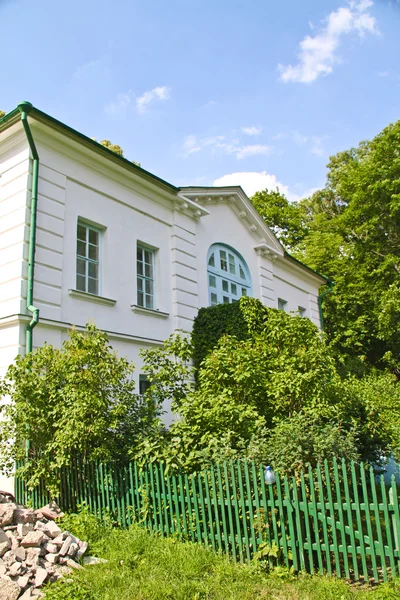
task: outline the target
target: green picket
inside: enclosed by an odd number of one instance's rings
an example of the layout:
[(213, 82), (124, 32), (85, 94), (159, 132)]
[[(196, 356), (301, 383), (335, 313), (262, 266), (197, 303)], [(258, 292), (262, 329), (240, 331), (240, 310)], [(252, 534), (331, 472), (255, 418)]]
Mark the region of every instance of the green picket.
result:
[(188, 509), (188, 515), (189, 521), (188, 523), (189, 533), (193, 541), (195, 541), (195, 535), (193, 525), (193, 510), (192, 505), (191, 490), (188, 476), (186, 473), (184, 476), (184, 483), (186, 492), (185, 493), (187, 499)]
[(352, 503), (349, 490), (348, 479), (348, 474), (346, 464), (343, 458), (341, 462), (342, 470), (343, 482), (346, 505), (347, 510), (348, 524), (350, 534), (351, 552), (353, 560), (353, 567), (354, 577), (357, 581), (359, 578), (359, 574), (357, 556), (357, 552), (353, 522)]
[[(289, 480), (286, 475), (283, 480), (283, 485), (285, 492), (285, 502), (281, 502), (283, 506), (286, 502), (287, 512), (287, 519), (289, 531), (289, 535), (292, 557), (293, 567), (295, 571), (299, 571), (298, 549), (299, 531), (295, 531), (295, 523), (293, 517), (294, 508), (293, 508), (290, 497), (290, 491)], [(280, 496), (280, 479), (278, 476), (277, 480), (278, 494), (278, 499)], [(290, 559), (289, 552), (287, 549), (288, 560)], [(284, 530), (282, 533), (284, 534)]]
[(218, 492), (220, 507), (221, 505), (222, 524), (224, 540), (225, 550), (226, 553), (229, 557), (229, 542), (227, 526), (226, 517), (226, 507), (222, 482), (221, 469), (219, 463), (217, 466), (217, 474)]
[(363, 496), (363, 500), (367, 530), (369, 541), (369, 545), (373, 574), (375, 581), (378, 582), (379, 578), (377, 567), (375, 546), (372, 528), (370, 510), (370, 504), (368, 492), (368, 488), (365, 475), (365, 467), (363, 463), (360, 463), (361, 487)]
[(336, 573), (339, 578), (341, 577), (341, 567), (339, 557), (339, 551), (337, 537), (337, 529), (335, 513), (332, 493), (331, 480), (330, 476), (328, 462), (325, 458), (324, 463), (325, 478), (327, 493), (329, 514), (330, 518), (332, 533), (333, 549), (335, 560), (335, 569)]
[(211, 539), (211, 545), (214, 552), (216, 549), (216, 536), (214, 526), (215, 519), (213, 515), (213, 511), (211, 502), (211, 498), (209, 480), (209, 471), (205, 469), (204, 474), (204, 479), (207, 502), (208, 516), (208, 521), (210, 528), (209, 536)]
[[(288, 545), (287, 543), (286, 534), (285, 517), (283, 499), (282, 495), (280, 477), (278, 473), (276, 476), (276, 487), (277, 493), (278, 509), (280, 522), (281, 536), (281, 540), (283, 551), (285, 563), (288, 568), (289, 566)], [(294, 534), (291, 530), (290, 537), (294, 546), (293, 558), (296, 554), (296, 550), (295, 543)], [(297, 555), (296, 558), (296, 565), (295, 570), (297, 567)], [(288, 510), (288, 515), (290, 514), (290, 510)]]
[(322, 575), (324, 571), (322, 559), (321, 542), (319, 532), (318, 510), (317, 503), (313, 474), (311, 467), (310, 466), (308, 472), (309, 478), (310, 496), (311, 501), (309, 505), (309, 510), (313, 517), (315, 540), (319, 570)]
[(247, 501), (249, 513), (249, 522), (251, 534), (252, 546), (252, 550), (254, 553), (257, 549), (257, 545), (254, 524), (253, 500), (252, 495), (252, 491), (249, 474), (248, 462), (247, 459), (244, 463), (244, 468), (245, 478), (247, 497)]
[(198, 505), (198, 501), (196, 485), (196, 478), (194, 474), (192, 474), (190, 479), (191, 483), (192, 490), (193, 496), (193, 502), (195, 514), (195, 523), (197, 536), (197, 540), (195, 541), (201, 542), (202, 540), (201, 530), (200, 525), (200, 515)]
[(393, 506), (393, 513), (392, 517), (393, 529), (394, 540), (395, 546), (395, 550), (397, 554), (397, 571), (400, 576), (400, 515), (398, 495), (396, 482), (396, 478), (393, 474), (391, 480), (390, 497), (390, 501)]
[(361, 557), (362, 567), (364, 579), (367, 584), (368, 581), (368, 573), (366, 557), (365, 540), (364, 541), (363, 526), (361, 517), (360, 504), (358, 494), (358, 482), (356, 477), (355, 466), (354, 461), (351, 461), (350, 470), (351, 468), (351, 476), (353, 492), (355, 506), (356, 512), (357, 526), (359, 534), (360, 551)]
[(350, 574), (348, 558), (348, 551), (346, 535), (344, 515), (342, 502), (341, 497), (341, 491), (340, 480), (337, 461), (335, 456), (333, 458), (333, 462), (336, 496), (338, 506), (339, 522), (338, 522), (340, 529), (342, 545), (342, 550), (345, 573), (346, 578), (349, 579), (350, 578)]
[(244, 494), (243, 483), (243, 479), (241, 471), (241, 466), (239, 461), (237, 464), (237, 469), (238, 479), (240, 498), (240, 502), (242, 513), (243, 530), (244, 536), (246, 556), (248, 562), (250, 562), (250, 552), (249, 543), (248, 528), (248, 524), (246, 508)]
[(232, 488), (233, 504), (235, 513), (236, 533), (236, 537), (238, 545), (239, 556), (240, 562), (244, 561), (243, 543), (243, 539), (241, 529), (240, 508), (238, 500), (238, 497), (236, 481), (236, 474), (233, 461), (230, 461), (230, 470), (232, 482)]
[(325, 549), (327, 571), (330, 576), (332, 573), (330, 544), (328, 534), (325, 501), (322, 477), (320, 464), (318, 462), (317, 467), (317, 477), (320, 503), (321, 507), (321, 515), (323, 534)]
[(216, 488), (216, 483), (214, 467), (212, 465), (210, 470), (211, 476), (211, 486), (213, 498), (212, 501), (214, 508), (216, 528), (218, 549), (220, 552), (223, 549), (221, 531), (221, 523), (218, 506), (219, 504), (218, 500), (218, 496)]
[(298, 549), (300, 561), (300, 569), (305, 570), (304, 544), (303, 535), (303, 524), (301, 519), (299, 499), (298, 498), (298, 488), (297, 483), (295, 478), (293, 476), (292, 480), (293, 498), (293, 504), (295, 512), (296, 520), (296, 526), (298, 542)]
[(234, 528), (233, 522), (232, 505), (232, 499), (230, 491), (229, 480), (227, 465), (226, 460), (223, 464), (225, 482), (226, 494), (226, 504), (228, 512), (229, 529), (230, 533), (231, 543), (231, 551), (235, 562), (237, 559), (236, 544)]
[(385, 520), (385, 528), (386, 532), (387, 544), (389, 552), (389, 559), (392, 577), (396, 576), (396, 569), (394, 557), (394, 547), (392, 538), (391, 525), (388, 508), (388, 502), (385, 483), (383, 474), (380, 478), (382, 500), (384, 516)]
[(308, 541), (304, 545), (308, 552), (308, 561), (310, 573), (314, 574), (313, 546), (310, 524), (310, 517), (308, 509), (308, 500), (304, 474), (302, 470), (300, 480), (301, 478), (301, 483), (302, 501), (304, 517), (305, 525), (306, 537)]
[(378, 549), (377, 553), (380, 557), (383, 579), (386, 583), (387, 579), (386, 559), (380, 520), (379, 504), (378, 502), (376, 488), (375, 475), (372, 467), (370, 467), (370, 477), (371, 485), (372, 499), (373, 509), (375, 517), (377, 534), (378, 540)]
[[(183, 524), (183, 528), (185, 535), (188, 535), (188, 528), (186, 515), (185, 496), (185, 492), (182, 474), (180, 470), (179, 472), (179, 487), (180, 493), (179, 495), (181, 503), (181, 511)], [(160, 506), (160, 516), (161, 514), (161, 504)], [(160, 518), (161, 520), (161, 515)]]

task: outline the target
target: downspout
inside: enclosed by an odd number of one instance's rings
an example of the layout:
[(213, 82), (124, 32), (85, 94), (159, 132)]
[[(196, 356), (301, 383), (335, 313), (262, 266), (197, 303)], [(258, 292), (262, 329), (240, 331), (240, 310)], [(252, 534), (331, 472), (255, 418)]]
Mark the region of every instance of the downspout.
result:
[(31, 103), (25, 101), (18, 104), (18, 108), (21, 113), (21, 119), (29, 145), (33, 161), (32, 178), (31, 210), (29, 244), (28, 269), (27, 298), (27, 310), (32, 314), (32, 318), (27, 327), (26, 336), (26, 354), (32, 353), (33, 343), (33, 330), (39, 320), (39, 309), (33, 305), (34, 271), (35, 261), (36, 239), (37, 206), (38, 198), (39, 157), (28, 121), (28, 115), (32, 107)]
[(319, 312), (320, 320), (321, 330), (324, 331), (324, 318), (323, 314), (322, 301), (324, 297), (328, 294), (332, 292), (335, 284), (332, 280), (328, 280), (329, 289), (325, 291), (318, 296), (318, 300)]

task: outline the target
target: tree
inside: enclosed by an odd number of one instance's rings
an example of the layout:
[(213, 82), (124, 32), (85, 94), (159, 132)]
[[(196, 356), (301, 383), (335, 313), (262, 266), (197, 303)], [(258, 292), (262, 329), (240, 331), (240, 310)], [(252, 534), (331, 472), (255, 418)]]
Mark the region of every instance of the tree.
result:
[(277, 190), (273, 191), (266, 190), (256, 193), (251, 199), (252, 203), (263, 218), (266, 223), (272, 230), (285, 247), (289, 249), (298, 247), (307, 233), (307, 227), (302, 208), (297, 202), (290, 203), (284, 195)]
[(115, 153), (120, 156), (123, 157), (123, 149), (118, 145), (112, 143), (108, 140), (103, 140), (99, 143), (103, 146), (107, 148)]
[(4, 117), (6, 113), (0, 109), (0, 119)]
[[(27, 460), (21, 471), (27, 479), (29, 487), (34, 487), (42, 477), (50, 490), (57, 490), (59, 468), (70, 463), (75, 456), (85, 461), (93, 459), (117, 461), (126, 459), (141, 437), (150, 433), (153, 427), (157, 427), (158, 405), (149, 397), (143, 399), (135, 395), (133, 376), (134, 366), (116, 354), (111, 347), (106, 335), (89, 324), (84, 332), (73, 330), (60, 349), (47, 344), (24, 357), (19, 356), (9, 368), (0, 390), (2, 419), (0, 423), (0, 465), (4, 473), (12, 473), (15, 461)], [(28, 438), (30, 443), (27, 450), (25, 442)]]
[(282, 199), (274, 195), (263, 193), (254, 197), (253, 201), (269, 225), (273, 226), (284, 243), (288, 245), (295, 256), (318, 271), (331, 277), (335, 282), (334, 292), (326, 296), (324, 303), (325, 324), (327, 335), (344, 372), (355, 371), (359, 373), (372, 366), (386, 368), (388, 358), (392, 368), (396, 368), (393, 361), (400, 363), (400, 337), (383, 335), (380, 314), (385, 295), (390, 286), (399, 286), (400, 267), (400, 120), (387, 127), (371, 141), (362, 142), (356, 147), (330, 158), (326, 186), (310, 198), (288, 207)]

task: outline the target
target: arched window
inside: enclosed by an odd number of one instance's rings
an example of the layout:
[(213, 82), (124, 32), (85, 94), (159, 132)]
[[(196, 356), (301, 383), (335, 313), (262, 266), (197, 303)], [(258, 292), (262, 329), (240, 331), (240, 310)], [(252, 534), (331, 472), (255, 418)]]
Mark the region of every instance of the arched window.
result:
[(238, 253), (229, 246), (218, 244), (213, 244), (208, 251), (207, 266), (209, 298), (209, 305), (215, 305), (221, 303), (230, 303), (238, 299), (243, 296), (251, 296), (251, 279), (249, 270), (245, 261)]

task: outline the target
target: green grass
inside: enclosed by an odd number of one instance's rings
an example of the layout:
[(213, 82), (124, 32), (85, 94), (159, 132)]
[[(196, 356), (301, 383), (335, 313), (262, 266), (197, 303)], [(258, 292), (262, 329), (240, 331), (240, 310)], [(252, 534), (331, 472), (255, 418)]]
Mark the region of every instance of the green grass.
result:
[(400, 598), (400, 582), (379, 586), (373, 590), (351, 587), (346, 582), (332, 578), (306, 575), (295, 576), (283, 569), (278, 569), (270, 574), (265, 574), (259, 566), (235, 564), (226, 558), (215, 554), (200, 545), (152, 535), (142, 528), (133, 527), (129, 530), (105, 530), (102, 538), (96, 533), (92, 551), (107, 559), (108, 563), (88, 567), (80, 571), (76, 571), (68, 581), (58, 582), (46, 588), (46, 600), (248, 600), (253, 599), (270, 600), (345, 600), (349, 599), (360, 600), (392, 600)]

